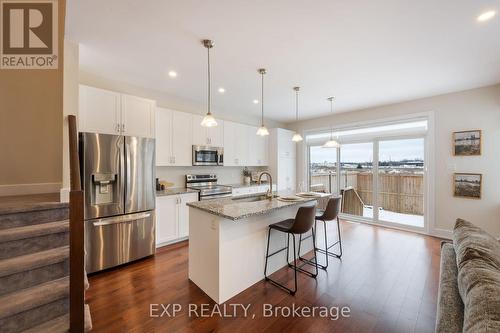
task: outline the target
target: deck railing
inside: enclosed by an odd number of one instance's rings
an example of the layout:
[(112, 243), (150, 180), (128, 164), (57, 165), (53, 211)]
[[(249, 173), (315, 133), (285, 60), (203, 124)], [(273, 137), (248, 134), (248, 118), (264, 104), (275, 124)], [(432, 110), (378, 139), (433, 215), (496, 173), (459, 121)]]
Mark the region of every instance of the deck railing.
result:
[[(397, 173), (380, 173), (378, 186), (379, 190), (379, 206), (386, 210), (399, 213), (408, 214), (423, 215), (424, 210), (423, 203), (424, 180), (423, 174), (419, 173), (406, 172), (403, 170)], [(355, 189), (360, 198), (365, 205), (373, 205), (373, 175), (371, 171), (342, 171), (341, 176), (341, 189), (351, 188)], [(313, 173), (310, 179), (311, 190), (332, 193), (338, 193), (342, 192), (337, 188), (337, 173)], [(348, 207), (350, 198), (346, 198), (345, 203)]]

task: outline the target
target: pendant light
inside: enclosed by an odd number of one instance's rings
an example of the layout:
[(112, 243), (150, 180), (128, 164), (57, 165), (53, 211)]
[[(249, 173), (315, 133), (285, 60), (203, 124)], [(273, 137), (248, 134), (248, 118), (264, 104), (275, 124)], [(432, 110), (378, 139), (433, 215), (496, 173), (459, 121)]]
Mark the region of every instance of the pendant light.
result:
[[(298, 96), (300, 88), (301, 87), (294, 87), (293, 89), (295, 92), (296, 102), (296, 121), (298, 121)], [(298, 133), (295, 133), (292, 138), (292, 141), (295, 142), (299, 142), (303, 140), (302, 136)]]
[(266, 69), (262, 68), (258, 70), (258, 73), (261, 74), (261, 125), (256, 133), (257, 135), (261, 136), (265, 136), (269, 135), (269, 130), (265, 127), (264, 122), (264, 76), (267, 72)]
[(214, 47), (215, 43), (211, 40), (206, 39), (202, 41), (203, 44), (206, 49), (207, 47), (208, 73), (208, 98), (207, 113), (203, 119), (201, 123), (201, 126), (206, 127), (213, 127), (217, 126), (217, 123), (211, 112), (211, 81), (210, 58), (210, 49)]
[[(321, 147), (326, 148), (339, 148), (340, 146), (341, 145), (337, 141), (333, 139), (333, 126), (331, 126), (330, 137), (330, 139)], [(331, 111), (333, 115), (333, 103), (334, 97), (330, 97), (326, 100), (330, 101)]]

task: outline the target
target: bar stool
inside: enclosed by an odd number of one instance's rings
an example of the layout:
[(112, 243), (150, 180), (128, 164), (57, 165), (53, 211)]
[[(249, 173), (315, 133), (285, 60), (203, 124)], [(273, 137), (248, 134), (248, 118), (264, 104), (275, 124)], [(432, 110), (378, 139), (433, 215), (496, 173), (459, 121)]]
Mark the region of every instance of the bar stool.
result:
[[(296, 265), (297, 257), (296, 259), (295, 236), (297, 234), (301, 235), (313, 229), (312, 228), (315, 221), (315, 216), (316, 206), (312, 206), (308, 207), (300, 207), (297, 212), (295, 219), (289, 219), (276, 223), (270, 225), (269, 227), (264, 274), (265, 276), (265, 280), (270, 282), (276, 286), (283, 289), (292, 295), (296, 294), (297, 288), (297, 273), (298, 271), (316, 279), (318, 272), (317, 266), (315, 266), (315, 273), (309, 272), (301, 268), (306, 264), (299, 266)], [(293, 290), (268, 277), (267, 274), (267, 268), (268, 258), (285, 250), (287, 251), (287, 263), (289, 267), (294, 269), (294, 288)], [(269, 249), (271, 230), (279, 231), (287, 234), (287, 246), (274, 252), (269, 255)], [(293, 250), (294, 258), (293, 265), (289, 263), (288, 259), (289, 257), (290, 234), (293, 239)], [(312, 231), (313, 243), (315, 239), (315, 233)], [(316, 251), (314, 251), (314, 259), (316, 262)], [(310, 261), (310, 264), (314, 266), (313, 261)]]
[[(342, 246), (340, 224), (338, 215), (340, 211), (340, 207), (341, 197), (335, 197), (329, 199), (325, 210), (317, 210), (322, 214), (315, 217), (315, 221), (313, 230), (313, 234), (317, 231), (317, 222), (318, 220), (323, 222), (324, 227), (325, 249), (321, 249), (316, 247), (315, 239), (313, 235), (313, 242), (316, 251), (320, 253), (325, 254), (326, 265), (322, 265), (316, 262), (316, 263), (304, 258), (299, 256), (299, 259), (304, 262), (314, 266), (318, 266), (322, 269), (326, 270), (328, 266), (328, 256), (331, 256), (340, 259), (342, 255)], [(334, 221), (335, 219), (337, 223), (338, 239), (334, 244), (328, 245), (327, 234), (327, 229), (326, 225), (327, 221)], [(328, 250), (331, 248), (339, 243), (339, 253), (335, 253)], [(302, 234), (299, 239), (299, 255), (302, 240), (306, 240), (312, 236), (309, 236), (303, 239), (302, 238)]]

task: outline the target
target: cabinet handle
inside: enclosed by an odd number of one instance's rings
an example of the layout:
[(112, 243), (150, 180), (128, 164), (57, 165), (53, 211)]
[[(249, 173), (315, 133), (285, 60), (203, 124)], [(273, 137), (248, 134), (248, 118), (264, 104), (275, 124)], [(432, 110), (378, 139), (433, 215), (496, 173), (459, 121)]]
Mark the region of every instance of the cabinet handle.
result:
[(116, 123), (115, 129), (118, 134), (120, 131), (120, 124)]
[(122, 128), (122, 132), (125, 132), (125, 124), (122, 124), (121, 126)]

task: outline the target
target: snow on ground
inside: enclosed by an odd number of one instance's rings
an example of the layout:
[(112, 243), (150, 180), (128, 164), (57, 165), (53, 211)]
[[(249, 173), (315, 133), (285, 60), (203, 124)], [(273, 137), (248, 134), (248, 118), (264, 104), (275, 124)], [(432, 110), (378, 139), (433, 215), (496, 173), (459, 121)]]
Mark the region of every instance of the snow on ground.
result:
[[(399, 213), (385, 210), (381, 208), (379, 210), (379, 220), (384, 221), (405, 225), (419, 227), (424, 227), (424, 217), (421, 215), (416, 215)], [(363, 215), (364, 217), (373, 218), (373, 206), (364, 206)]]

